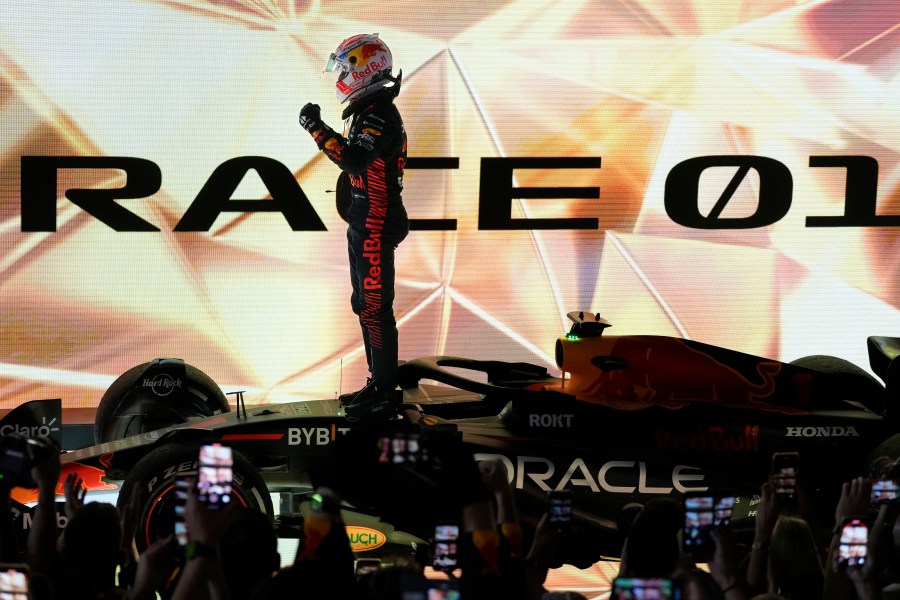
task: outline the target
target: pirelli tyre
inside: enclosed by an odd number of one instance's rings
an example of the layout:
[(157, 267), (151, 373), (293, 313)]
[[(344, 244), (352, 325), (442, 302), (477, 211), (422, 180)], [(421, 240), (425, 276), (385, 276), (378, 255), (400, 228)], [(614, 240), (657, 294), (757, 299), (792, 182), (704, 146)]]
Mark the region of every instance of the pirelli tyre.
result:
[[(176, 502), (175, 485), (177, 477), (195, 478), (198, 468), (197, 463), (201, 441), (172, 443), (158, 447), (139, 460), (129, 472), (117, 498), (117, 506), (121, 512), (133, 499), (135, 510), (135, 543), (138, 551), (142, 551), (159, 538), (168, 536), (174, 529), (174, 509)], [(271, 497), (264, 481), (248, 459), (234, 450), (233, 485), (233, 501), (242, 506), (249, 506), (273, 517), (274, 511)]]
[(868, 472), (864, 474), (876, 478), (880, 478), (887, 475), (888, 470), (893, 473), (893, 478), (900, 478), (900, 465), (892, 466), (900, 457), (900, 434), (895, 434), (882, 442), (870, 453), (866, 465)]
[(185, 422), (192, 417), (204, 417), (231, 411), (228, 400), (217, 384), (205, 373), (180, 359), (160, 358), (132, 367), (116, 379), (105, 392), (98, 406), (95, 418), (94, 437), (97, 444), (104, 443), (137, 434), (160, 429)]

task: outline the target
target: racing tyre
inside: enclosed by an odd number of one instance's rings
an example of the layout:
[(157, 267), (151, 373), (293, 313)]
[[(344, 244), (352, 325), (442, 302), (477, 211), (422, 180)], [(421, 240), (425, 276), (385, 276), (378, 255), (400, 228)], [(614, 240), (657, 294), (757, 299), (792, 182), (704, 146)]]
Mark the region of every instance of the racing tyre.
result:
[(868, 472), (867, 474), (878, 477), (882, 474), (875, 472), (885, 466), (884, 457), (891, 460), (897, 460), (900, 456), (900, 434), (896, 434), (885, 440), (874, 449), (869, 456), (866, 465)]
[(157, 359), (131, 368), (116, 379), (103, 395), (96, 412), (94, 432), (95, 443), (99, 444), (186, 422), (190, 417), (204, 417), (231, 411), (228, 400), (217, 384), (207, 375), (200, 370), (178, 359)]
[[(135, 544), (140, 553), (159, 538), (168, 536), (174, 531), (175, 481), (177, 476), (196, 477), (200, 442), (194, 443), (174, 443), (161, 446), (153, 450), (145, 456), (130, 470), (117, 498), (117, 507), (122, 512), (135, 494)], [(259, 510), (273, 519), (274, 511), (271, 497), (264, 481), (246, 457), (234, 450), (233, 483), (233, 502)]]

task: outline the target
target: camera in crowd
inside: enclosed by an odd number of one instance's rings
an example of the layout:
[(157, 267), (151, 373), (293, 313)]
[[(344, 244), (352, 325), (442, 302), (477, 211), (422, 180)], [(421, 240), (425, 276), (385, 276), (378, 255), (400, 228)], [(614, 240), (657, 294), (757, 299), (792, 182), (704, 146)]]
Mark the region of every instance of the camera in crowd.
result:
[(885, 456), (883, 456), (873, 461), (871, 470), (872, 482), (871, 502), (873, 505), (892, 504), (900, 502), (900, 495), (898, 495), (898, 488), (900, 488), (900, 460)]
[(51, 440), (41, 437), (27, 437), (17, 433), (11, 433), (0, 437), (0, 485), (12, 487), (25, 487), (32, 488), (36, 485), (30, 474), (32, 466), (56, 451)]

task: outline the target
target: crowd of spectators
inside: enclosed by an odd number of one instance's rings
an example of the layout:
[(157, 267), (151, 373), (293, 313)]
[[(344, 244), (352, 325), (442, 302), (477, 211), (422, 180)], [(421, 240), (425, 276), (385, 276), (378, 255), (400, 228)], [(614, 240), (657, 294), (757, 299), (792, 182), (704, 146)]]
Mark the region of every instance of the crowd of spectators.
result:
[[(445, 447), (442, 465), (448, 479), (435, 485), (455, 484), (451, 495), (456, 503), (461, 534), (455, 548), (459, 565), (438, 583), (430, 583), (424, 566), (431, 565), (427, 550), (387, 559), (376, 570), (358, 571), (342, 517), (340, 491), (322, 486), (317, 489), (320, 501), (305, 515), (296, 556), (283, 567), (274, 522), (262, 511), (234, 506), (212, 511), (200, 502), (192, 485), (184, 507), (190, 542), (187, 552), (171, 536), (163, 537), (138, 554), (134, 540), (137, 502), (126, 503), (123, 511), (102, 502), (88, 502), (81, 481), (73, 474), (63, 480), (67, 525), (58, 529), (55, 499), (60, 471), (59, 452), (34, 457), (31, 473), (39, 495), (25, 549), (17, 547), (10, 519), (4, 519), (0, 539), (0, 559), (4, 563), (25, 563), (30, 575), (29, 599), (211, 599), (345, 598), (349, 600), (409, 600), (438, 598), (539, 600), (551, 598), (584, 598), (576, 592), (549, 592), (545, 587), (548, 571), (571, 561), (571, 532), (549, 526), (547, 515), (536, 521), (520, 514), (502, 461), (477, 461), (458, 447)], [(788, 503), (776, 494), (771, 480), (761, 482), (751, 542), (740, 542), (730, 528), (715, 529), (713, 550), (697, 556), (682, 550), (684, 510), (680, 501), (666, 496), (627, 506), (618, 522), (623, 541), (618, 578), (668, 581), (684, 600), (806, 599), (841, 600), (889, 598), (900, 582), (900, 504), (873, 504), (871, 485), (895, 467), (887, 458), (880, 471), (845, 483), (832, 514), (816, 514), (801, 480), (795, 501)], [(864, 542), (866, 561), (838, 560), (843, 522), (855, 517), (870, 528)], [(656, 600), (645, 590), (628, 592), (627, 600)], [(0, 485), (0, 506), (9, 506), (9, 486)]]

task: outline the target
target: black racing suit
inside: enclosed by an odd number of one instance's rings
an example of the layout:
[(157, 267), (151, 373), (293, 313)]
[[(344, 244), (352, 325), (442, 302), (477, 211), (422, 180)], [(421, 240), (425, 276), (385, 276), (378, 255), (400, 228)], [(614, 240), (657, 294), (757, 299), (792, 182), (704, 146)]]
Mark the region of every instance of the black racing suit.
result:
[(350, 177), (352, 195), (348, 216), (348, 246), (352, 289), (351, 306), (360, 323), (369, 367), (374, 384), (379, 391), (393, 391), (397, 384), (398, 336), (393, 309), (395, 275), (394, 258), (395, 249), (408, 234), (409, 222), (401, 197), (404, 169), (407, 157), (407, 139), (402, 119), (393, 101), (396, 91), (384, 90), (353, 102), (344, 112), (344, 118), (353, 116), (346, 139), (322, 122), (308, 129), (320, 149)]

